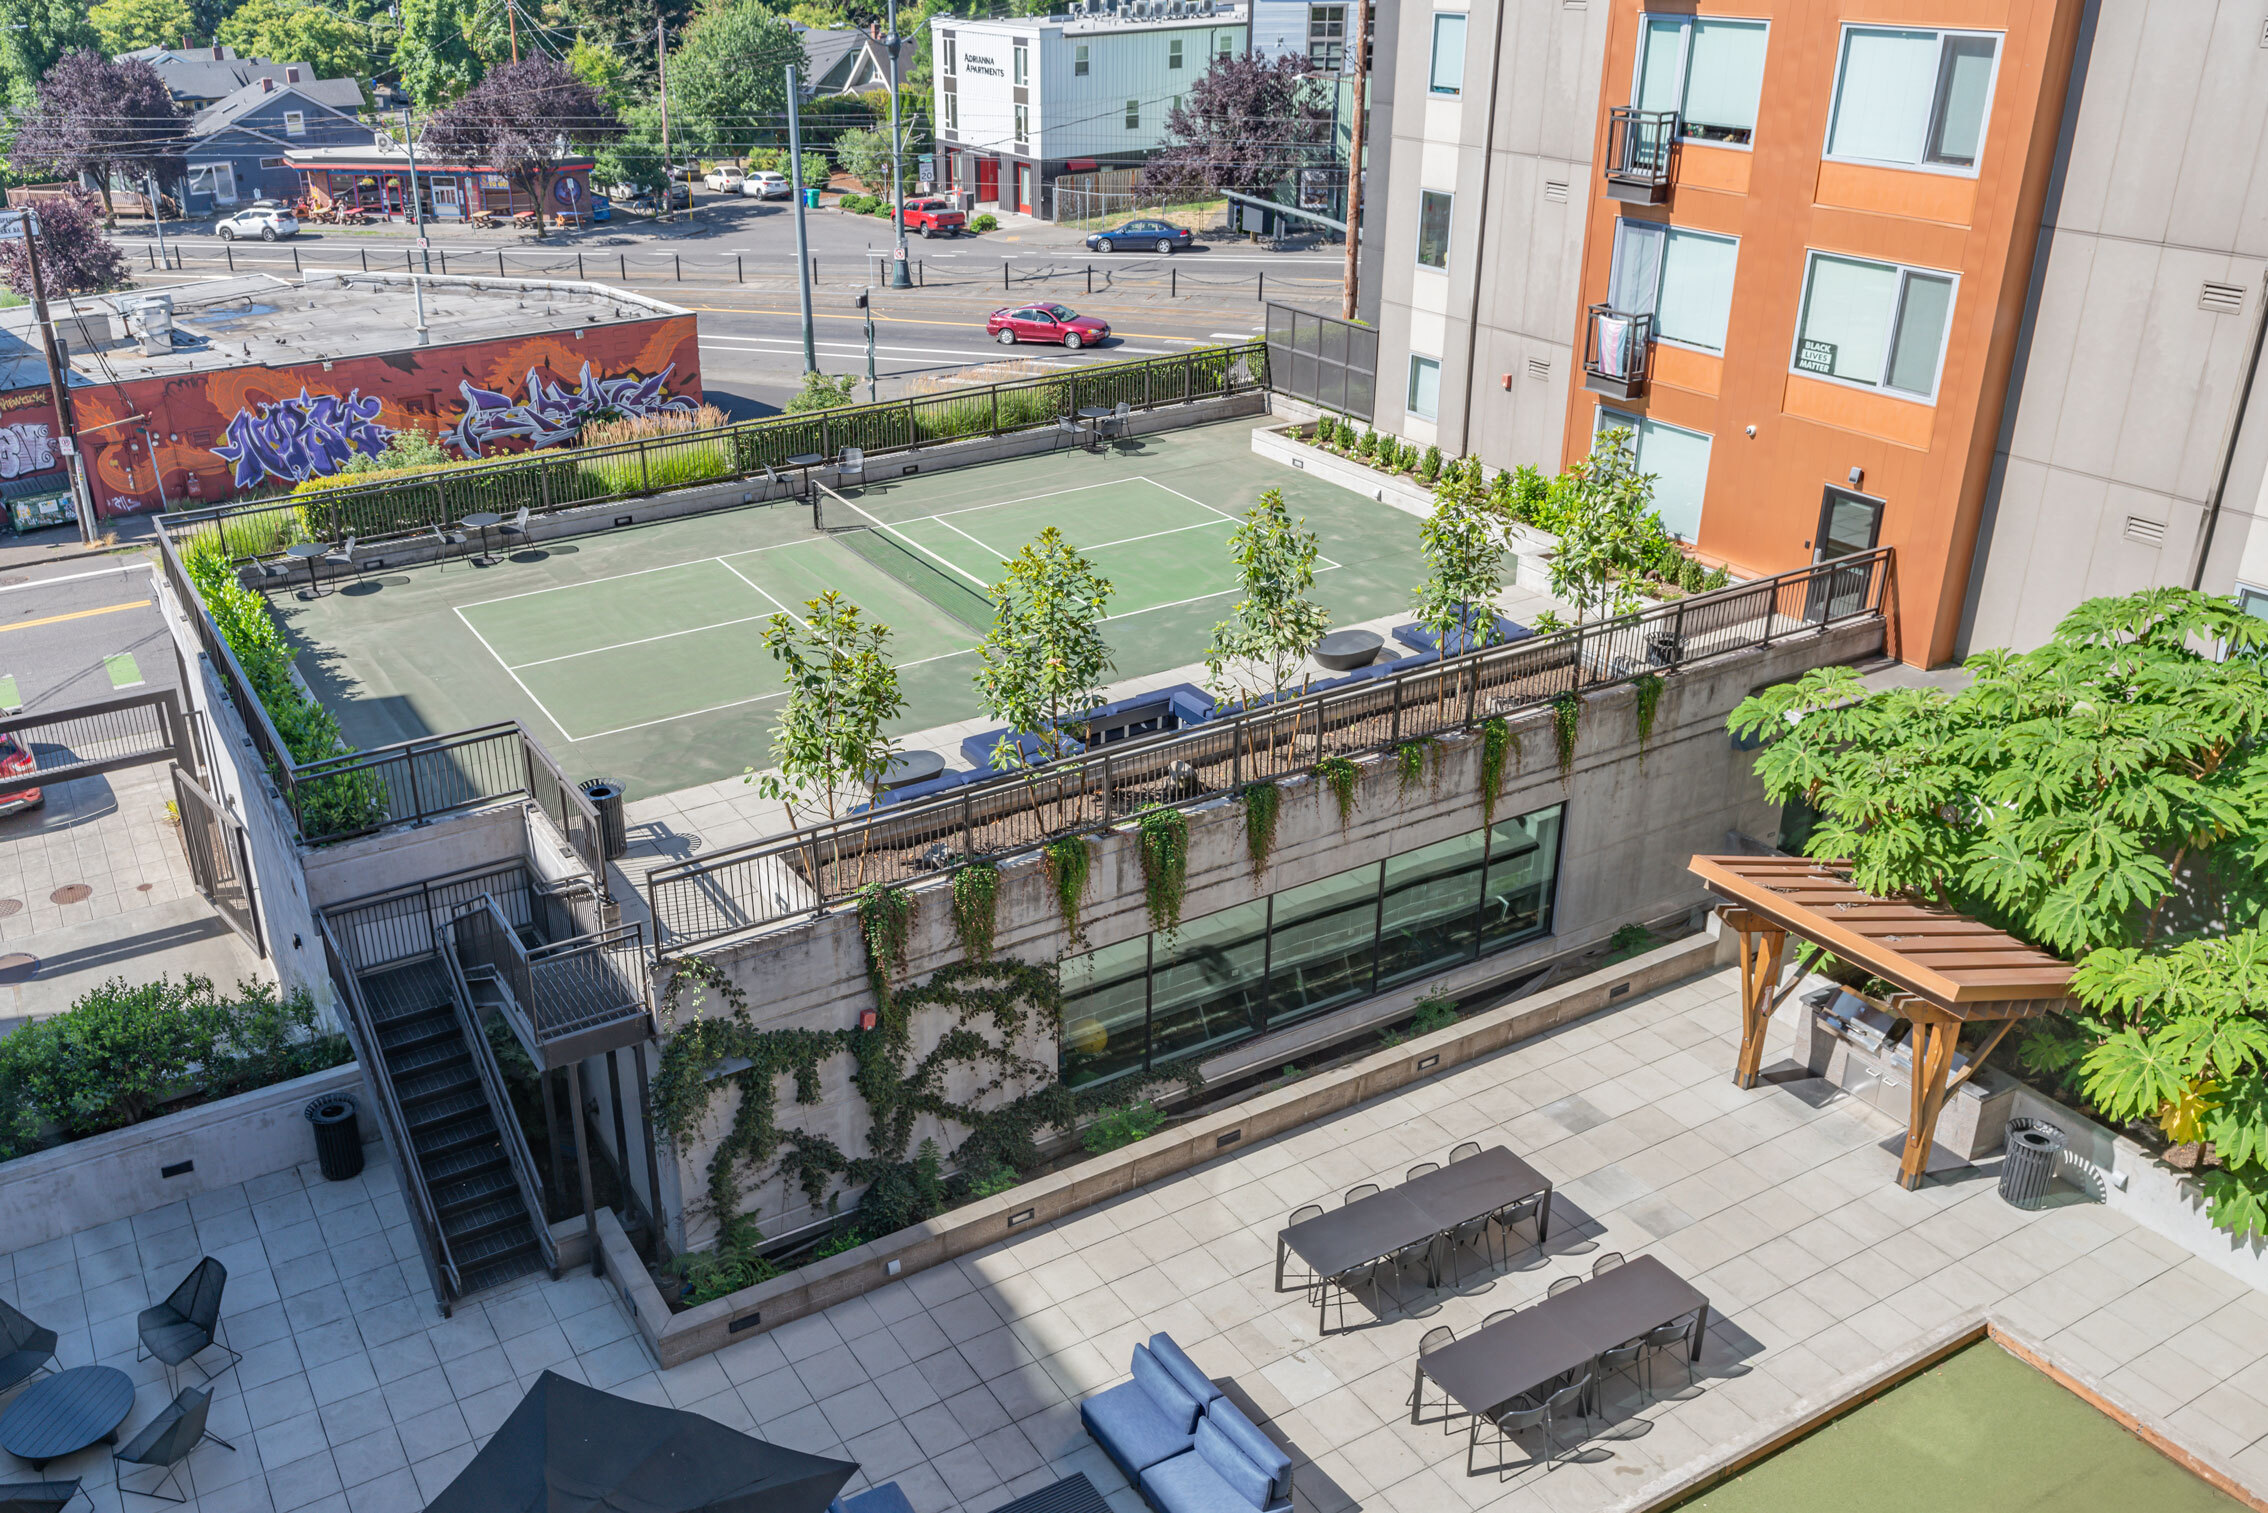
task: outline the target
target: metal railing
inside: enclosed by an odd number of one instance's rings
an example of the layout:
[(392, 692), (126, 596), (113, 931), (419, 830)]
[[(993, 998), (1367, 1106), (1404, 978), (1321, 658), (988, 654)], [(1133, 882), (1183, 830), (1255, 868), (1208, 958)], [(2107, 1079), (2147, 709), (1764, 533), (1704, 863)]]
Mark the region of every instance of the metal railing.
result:
[(1630, 398), (1643, 393), (1650, 375), (1654, 320), (1653, 314), (1621, 311), (1603, 303), (1589, 306), (1585, 326), (1584, 372), (1586, 389), (1618, 398)]
[(542, 514), (713, 483), (757, 480), (799, 455), (835, 456), (848, 446), (872, 456), (1050, 426), (1085, 407), (1118, 405), (1145, 410), (1266, 388), (1267, 346), (1250, 342), (879, 403), (772, 417), (621, 445), (523, 452), (489, 464), (168, 515), (160, 531), (181, 546), (216, 532), (233, 562), (268, 556), (294, 541), (357, 538), (359, 544), (376, 546), (450, 525), (477, 511)]
[(375, 1092), (382, 1130), (394, 1156), (394, 1164), (415, 1208), (417, 1239), (435, 1293), (447, 1301), (463, 1295), (462, 1279), (426, 1185), (418, 1151), (410, 1135), (376, 1029), (360, 989), (358, 972), (325, 915), (318, 915), (317, 926), (322, 935), (330, 973), (347, 1010), (345, 1027), (367, 1080)]
[(639, 1040), (652, 1030), (642, 927), (635, 923), (532, 947), (524, 944), (493, 898), (485, 895), (458, 908), (444, 928), (455, 964), (467, 973), (490, 973), (504, 990), (508, 1019), (540, 1068), (582, 1060), (591, 1032), (635, 1026)]
[(561, 1264), (530, 1150), (493, 1049), (481, 1024), (473, 994), (448, 938), (450, 926), (442, 924), (440, 952), (450, 982), (452, 1006), (487, 1099), (534, 1234), (548, 1270), (556, 1277)]
[(644, 882), (658, 951), (671, 953), (828, 908), (871, 884), (900, 885), (948, 870), (971, 859), (1028, 853), (1059, 837), (1094, 832), (1154, 807), (1186, 807), (1237, 792), (1252, 783), (1305, 773), (1323, 758), (1371, 753), (1583, 692), (1681, 670), (1693, 662), (1790, 638), (1834, 623), (1888, 616), (1892, 551), (1883, 548), (1541, 637), (1466, 652), (1354, 686), (1276, 701), (1170, 733), (1111, 745), (1030, 771), (1006, 774), (929, 801), (892, 806), (657, 869)]
[(442, 876), (341, 902), (328, 908), (324, 914), (338, 934), (346, 962), (360, 975), (422, 959), (438, 950), (439, 930), (459, 909), (485, 896), (494, 900), (510, 925), (552, 940), (583, 933), (592, 926), (564, 898), (541, 887), (524, 864), (517, 860)]
[(171, 689), (159, 689), (74, 707), (0, 718), (0, 734), (12, 734), (34, 758), (36, 771), (9, 775), (5, 783), (16, 787), (52, 784), (167, 759), (192, 772), (197, 767), (178, 695)]
[(1657, 203), (1666, 197), (1678, 133), (1678, 114), (1673, 111), (1649, 111), (1627, 106), (1611, 108), (1607, 149), (1602, 167), (1610, 198), (1630, 203)]

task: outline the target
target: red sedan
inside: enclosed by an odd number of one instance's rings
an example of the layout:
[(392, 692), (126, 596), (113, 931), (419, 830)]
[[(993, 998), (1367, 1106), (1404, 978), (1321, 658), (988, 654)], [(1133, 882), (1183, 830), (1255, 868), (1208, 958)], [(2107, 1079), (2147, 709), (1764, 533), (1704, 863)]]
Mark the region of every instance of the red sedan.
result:
[(36, 757), (19, 737), (12, 733), (0, 733), (0, 815), (38, 808), (44, 803), (44, 793), (40, 787), (5, 789), (4, 782), (35, 773), (37, 768)]
[(988, 318), (987, 330), (1000, 344), (1009, 345), (1022, 341), (1057, 344), (1074, 349), (1099, 343), (1111, 334), (1107, 321), (1081, 316), (1059, 303), (999, 309)]

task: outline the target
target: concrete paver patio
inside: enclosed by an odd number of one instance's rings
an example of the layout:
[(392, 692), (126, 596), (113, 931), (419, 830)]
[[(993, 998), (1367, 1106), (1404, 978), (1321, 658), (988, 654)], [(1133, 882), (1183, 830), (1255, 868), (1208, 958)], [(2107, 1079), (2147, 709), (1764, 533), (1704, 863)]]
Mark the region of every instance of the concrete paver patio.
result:
[[(860, 1461), (858, 1485), (897, 1479), (919, 1513), (980, 1512), (1078, 1469), (1123, 1513), (1142, 1504), (1078, 1424), (1077, 1398), (1124, 1378), (1132, 1345), (1161, 1328), (1260, 1412), (1296, 1457), (1297, 1503), (1304, 1510), (1580, 1509), (1616, 1507), (1817, 1394), (1981, 1310), (2040, 1344), (2050, 1358), (2255, 1489), (2268, 1488), (2268, 1299), (2162, 1237), (2082, 1201), (2027, 1214), (2001, 1203), (1986, 1172), (1910, 1194), (1894, 1186), (1896, 1125), (1812, 1081), (1732, 1088), (1736, 980), (1727, 971), (1675, 986), (953, 1264), (933, 1269), (668, 1372), (658, 1372), (606, 1284), (585, 1274), (531, 1281), (437, 1316), (389, 1170), (334, 1185), (295, 1171), (0, 1258), (0, 1294), (64, 1334), (61, 1364), (116, 1363), (142, 1383), (130, 1432), (166, 1400), (162, 1368), (134, 1361), (133, 1313), (209, 1252), (231, 1267), (225, 1319), (245, 1363), (219, 1380), (212, 1425), (237, 1451), (206, 1445), (189, 1463), (197, 1513), (414, 1510), (439, 1492), (545, 1368), (630, 1396), (687, 1407), (785, 1444)], [(1529, 1304), (1605, 1251), (1657, 1255), (1710, 1296), (1716, 1318), (1697, 1383), (1642, 1408), (1626, 1384), (1583, 1460), (1508, 1481), (1464, 1475), (1464, 1435), (1408, 1422), (1406, 1400), (1418, 1336), (1440, 1323), (1464, 1333), (1496, 1310)], [(1552, 1242), (1469, 1284), (1321, 1339), (1299, 1292), (1273, 1292), (1274, 1235), (1292, 1209), (1401, 1172), (1470, 1138), (1510, 1145), (1559, 1183)], [(48, 1474), (88, 1476), (102, 1513), (122, 1505), (103, 1452), (85, 1451)], [(1779, 1025), (1765, 1061), (1785, 1060), (1791, 1027)]]

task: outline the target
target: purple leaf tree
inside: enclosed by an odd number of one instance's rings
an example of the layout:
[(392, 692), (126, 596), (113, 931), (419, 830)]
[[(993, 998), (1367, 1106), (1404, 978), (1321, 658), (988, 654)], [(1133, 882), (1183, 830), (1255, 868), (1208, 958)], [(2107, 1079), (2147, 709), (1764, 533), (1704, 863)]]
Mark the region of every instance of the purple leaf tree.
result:
[[(38, 226), (35, 237), (46, 293), (50, 296), (101, 292), (126, 286), (132, 277), (120, 248), (104, 237), (90, 195), (75, 192), (38, 199), (32, 207)], [(14, 293), (29, 298), (33, 287), (21, 231), (0, 237), (0, 277)]]
[(424, 129), (419, 143), (428, 154), (488, 168), (504, 176), (535, 205), (540, 233), (548, 194), (557, 165), (576, 147), (619, 136), (624, 127), (601, 93), (548, 56), (533, 56), (492, 69), (458, 101), (439, 112)]
[(1263, 198), (1296, 170), (1329, 161), (1333, 127), (1329, 82), (1309, 74), (1307, 60), (1290, 54), (1268, 62), (1250, 54), (1220, 57), (1194, 85), (1183, 103), (1170, 110), (1165, 123), (1166, 144), (1141, 169), (1143, 191), (1164, 198), (1233, 192)]
[(65, 55), (37, 84), (33, 103), (17, 133), (10, 156), (19, 169), (74, 178), (91, 173), (100, 189), (106, 223), (112, 218), (111, 191), (113, 175), (132, 180), (147, 174), (164, 183), (177, 177), (188, 117), (152, 66), (139, 60), (113, 61), (91, 50)]

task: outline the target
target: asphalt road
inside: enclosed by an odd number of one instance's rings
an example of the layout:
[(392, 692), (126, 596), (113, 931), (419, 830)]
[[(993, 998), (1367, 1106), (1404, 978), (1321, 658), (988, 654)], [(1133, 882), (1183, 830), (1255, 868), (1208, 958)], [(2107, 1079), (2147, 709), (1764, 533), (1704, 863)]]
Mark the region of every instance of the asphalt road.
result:
[(21, 706), (27, 713), (40, 713), (164, 687), (178, 688), (178, 668), (171, 640), (156, 606), (149, 556), (135, 554), (0, 574), (0, 706)]

